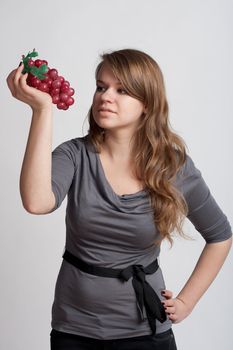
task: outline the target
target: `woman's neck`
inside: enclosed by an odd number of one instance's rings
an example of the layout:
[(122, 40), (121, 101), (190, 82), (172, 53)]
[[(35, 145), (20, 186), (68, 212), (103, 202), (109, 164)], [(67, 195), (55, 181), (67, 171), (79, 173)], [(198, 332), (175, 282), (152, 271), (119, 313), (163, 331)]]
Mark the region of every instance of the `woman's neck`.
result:
[(118, 161), (129, 162), (131, 158), (131, 149), (130, 140), (128, 136), (120, 135), (122, 136), (116, 136), (105, 134), (104, 141), (102, 145), (101, 146), (101, 152), (105, 153), (112, 161)]

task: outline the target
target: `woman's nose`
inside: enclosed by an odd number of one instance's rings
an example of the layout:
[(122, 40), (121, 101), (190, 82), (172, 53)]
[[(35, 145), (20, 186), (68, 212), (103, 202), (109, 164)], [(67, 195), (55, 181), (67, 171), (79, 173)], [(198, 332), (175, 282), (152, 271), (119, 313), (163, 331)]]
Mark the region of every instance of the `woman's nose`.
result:
[(105, 100), (112, 101), (114, 100), (114, 92), (109, 90), (108, 88), (106, 91), (102, 92), (101, 97), (101, 98), (104, 102)]

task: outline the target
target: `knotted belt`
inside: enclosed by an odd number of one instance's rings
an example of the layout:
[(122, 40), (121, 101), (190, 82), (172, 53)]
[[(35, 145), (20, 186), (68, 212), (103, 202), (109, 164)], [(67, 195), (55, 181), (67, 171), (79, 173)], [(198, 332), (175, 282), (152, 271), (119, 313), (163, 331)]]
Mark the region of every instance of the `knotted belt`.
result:
[(124, 282), (129, 280), (132, 275), (132, 284), (135, 291), (136, 297), (137, 306), (139, 310), (142, 322), (146, 319), (144, 312), (144, 308), (145, 308), (148, 321), (153, 335), (156, 333), (156, 319), (162, 323), (167, 319), (166, 314), (163, 306), (158, 296), (154, 290), (145, 279), (145, 274), (153, 274), (159, 267), (157, 259), (152, 262), (152, 263), (145, 267), (139, 264), (131, 265), (123, 269), (115, 269), (96, 266), (91, 265), (86, 263), (69, 252), (70, 251), (65, 250), (63, 257), (67, 262), (73, 265), (79, 269), (87, 273), (94, 275), (105, 277), (113, 277), (118, 278)]

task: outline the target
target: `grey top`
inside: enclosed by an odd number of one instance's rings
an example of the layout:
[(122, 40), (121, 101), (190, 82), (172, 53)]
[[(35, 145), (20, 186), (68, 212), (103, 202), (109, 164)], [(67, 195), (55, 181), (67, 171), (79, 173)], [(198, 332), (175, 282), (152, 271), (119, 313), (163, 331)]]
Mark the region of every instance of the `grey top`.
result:
[[(158, 237), (159, 233), (153, 222), (153, 213), (149, 203), (149, 195), (145, 189), (132, 194), (118, 195), (114, 192), (105, 175), (99, 156), (95, 151), (94, 146), (88, 142), (87, 135), (62, 142), (52, 153), (52, 187), (56, 200), (56, 205), (51, 212), (58, 209), (67, 194), (66, 221), (66, 247), (70, 252), (86, 262), (98, 266), (116, 268), (123, 268), (132, 264), (141, 264), (146, 266), (158, 257), (160, 252), (160, 247), (153, 244), (154, 239)], [(147, 319), (142, 322), (139, 317), (136, 301), (135, 292), (132, 285), (132, 276), (128, 281), (123, 283), (119, 279), (95, 276), (81, 271), (63, 260), (56, 283), (54, 300), (52, 308), (52, 328), (61, 331), (99, 339), (111, 339), (132, 337), (152, 334)], [(177, 174), (175, 184), (182, 192), (188, 204), (189, 210), (188, 218), (208, 243), (223, 241), (232, 236), (231, 227), (226, 217), (212, 196), (200, 172), (195, 166), (191, 158), (187, 156), (186, 162)], [(160, 267), (154, 274), (146, 275), (146, 279), (162, 300), (161, 290), (165, 288), (165, 283)], [(156, 321), (157, 333), (165, 331), (171, 327), (171, 321), (167, 320), (163, 323)]]

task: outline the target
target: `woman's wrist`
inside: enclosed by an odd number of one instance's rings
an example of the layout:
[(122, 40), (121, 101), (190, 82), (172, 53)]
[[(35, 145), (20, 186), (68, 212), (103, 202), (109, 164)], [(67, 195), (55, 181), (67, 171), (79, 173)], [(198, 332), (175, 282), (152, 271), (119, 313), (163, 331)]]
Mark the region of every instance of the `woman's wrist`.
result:
[(34, 115), (38, 115), (51, 113), (52, 111), (52, 103), (51, 105), (47, 105), (39, 107), (31, 107), (33, 114)]
[(189, 313), (191, 313), (194, 307), (195, 307), (195, 303), (193, 303), (185, 299), (185, 297), (179, 294), (175, 297), (175, 298), (184, 304)]

